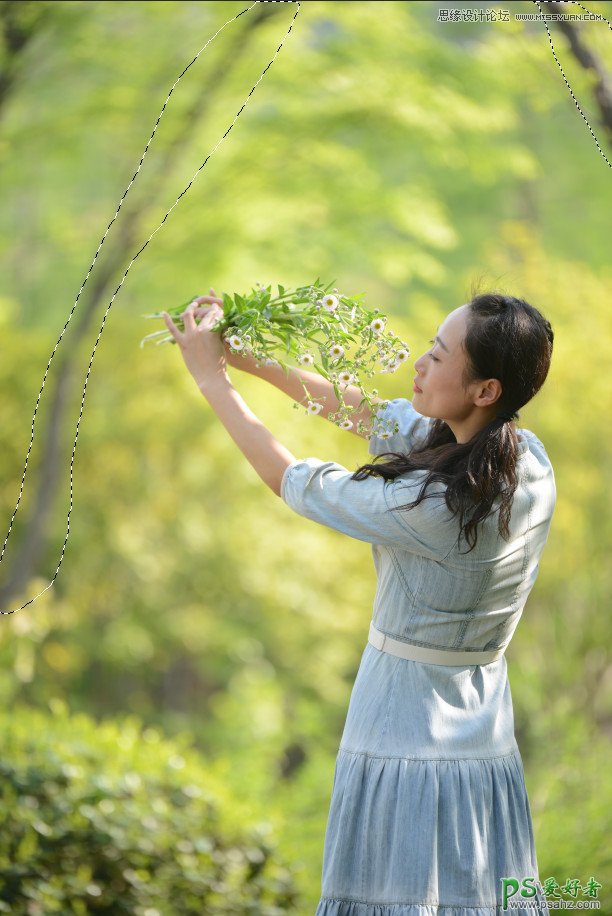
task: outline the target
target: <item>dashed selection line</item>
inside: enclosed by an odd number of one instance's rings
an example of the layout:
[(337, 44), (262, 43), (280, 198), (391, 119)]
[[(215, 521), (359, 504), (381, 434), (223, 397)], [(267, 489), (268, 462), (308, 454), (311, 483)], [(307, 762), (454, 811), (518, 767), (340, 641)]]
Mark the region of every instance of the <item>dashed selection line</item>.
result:
[(53, 357), (71, 319), (82, 291), (89, 277), (105, 239), (121, 208), (123, 201), (137, 176), (172, 92), (180, 80), (214, 38), (230, 23), (236, 20), (259, 3), (297, 3), (297, 8), (294, 16), (284, 37), (273, 56), (250, 91), (242, 106), (235, 116), (229, 127), (198, 169), (189, 183), (165, 215), (161, 222), (130, 262), (119, 285), (115, 291), (105, 312), (91, 356), (84, 385), (81, 405), (72, 452), (70, 467), (70, 505), (68, 513), (66, 534), (59, 562), (51, 582), (40, 592), (20, 607), (10, 611), (0, 611), (1, 615), (9, 615), (28, 606), (50, 588), (57, 576), (62, 563), (69, 534), (69, 524), (73, 503), (73, 465), (89, 376), (97, 346), (101, 337), (108, 313), (132, 265), (164, 223), (169, 215), (182, 197), (189, 189), (200, 172), (229, 133), (259, 83), (276, 58), (289, 34), (300, 10), (300, 0), (256, 0), (253, 4), (225, 23), (207, 42), (176, 80), (168, 94), (139, 164), (99, 245), (84, 281), (83, 282), (69, 316), (50, 356), (39, 393), (33, 417), (31, 439), (26, 458), (19, 496), (9, 527), (0, 556), (1, 563), (5, 552), (6, 546), (20, 502), (34, 436), (34, 428), (39, 402)]
[[(137, 169), (120, 201), (116, 212), (101, 241), (67, 320), (49, 359), (38, 396), (32, 422), (32, 432), (21, 482), (20, 492), (0, 556), (1, 563), (20, 502), (30, 454), (33, 442), (35, 422), (39, 403), (53, 357), (71, 319), (82, 291), (90, 275), (98, 255), (109, 231), (116, 219), (126, 196), (138, 174), (171, 95), (180, 80), (214, 38), (230, 23), (235, 21), (259, 3), (297, 3), (297, 9), (287, 32), (272, 58), (250, 91), (242, 106), (226, 131), (198, 169), (189, 183), (177, 198), (158, 226), (130, 262), (119, 285), (115, 291), (105, 312), (91, 356), (84, 385), (81, 405), (72, 452), (70, 467), (70, 505), (67, 518), (67, 528), (60, 559), (52, 580), (45, 588), (22, 606), (11, 611), (0, 611), (0, 615), (9, 615), (28, 606), (50, 588), (57, 576), (62, 563), (69, 534), (69, 524), (73, 503), (73, 494), (72, 487), (74, 458), (89, 376), (97, 346), (101, 337), (108, 313), (132, 265), (164, 223), (169, 215), (194, 182), (197, 176), (229, 133), (261, 80), (276, 58), (290, 32), (300, 10), (300, 0), (256, 0), (253, 4), (225, 23), (209, 40), (182, 72), (173, 85), (169, 92), (142, 156)], [(552, 53), (577, 108), (584, 120), (602, 156), (608, 165), (612, 166), (601, 147), (573, 92), (555, 52), (554, 45), (546, 21), (542, 20), (545, 25)], [(565, 0), (578, 6), (586, 12), (590, 12), (577, 0)], [(551, 0), (533, 0), (541, 11), (540, 4)], [(607, 22), (609, 28), (612, 29), (610, 21), (602, 14), (598, 14)]]
[[(556, 55), (549, 28), (545, 20), (542, 20), (546, 28), (547, 33), (553, 56), (558, 65), (565, 82), (575, 104), (586, 124), (592, 136), (599, 151), (610, 168), (612, 164), (608, 159), (602, 149), (587, 119), (578, 102), (566, 77), (562, 67)], [(571, 2), (578, 6), (587, 13), (592, 12), (576, 0), (564, 0), (564, 2)], [(551, 0), (533, 0), (538, 6), (540, 14), (542, 11), (539, 4), (542, 2), (551, 2)], [(610, 30), (612, 30), (612, 25), (608, 19), (602, 14), (598, 13), (607, 23)]]

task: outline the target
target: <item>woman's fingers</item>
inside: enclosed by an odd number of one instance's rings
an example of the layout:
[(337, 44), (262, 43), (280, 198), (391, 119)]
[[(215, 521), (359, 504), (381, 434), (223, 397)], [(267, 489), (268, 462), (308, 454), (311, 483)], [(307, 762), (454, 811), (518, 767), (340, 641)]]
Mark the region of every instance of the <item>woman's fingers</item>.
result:
[(212, 304), (207, 306), (199, 306), (194, 309), (194, 314), (196, 318), (203, 318), (204, 316), (212, 314), (215, 321), (219, 317), (223, 317), (223, 310), (216, 304)]
[[(190, 330), (195, 330), (196, 326), (195, 318), (200, 319), (200, 325), (206, 316), (210, 316), (207, 325), (212, 326), (218, 318), (223, 316), (222, 300), (214, 295), (214, 290), (212, 287), (210, 291), (212, 295), (197, 297), (191, 302), (179, 316), (183, 321), (185, 331)], [(176, 341), (182, 340), (183, 336), (167, 311), (161, 314), (168, 329)]]
[(206, 326), (212, 327), (219, 318), (223, 317), (223, 311), (218, 305), (214, 304), (206, 306), (197, 306), (194, 302), (179, 316), (183, 319), (186, 328), (194, 326), (196, 319), (200, 326), (206, 321)]
[(181, 316), (183, 319), (184, 325), (186, 330), (192, 330), (195, 326), (194, 309), (189, 306)]
[(178, 330), (171, 317), (167, 312), (163, 312), (162, 315), (166, 325), (168, 329), (172, 335), (174, 339), (178, 341), (180, 332)]
[(194, 297), (193, 303), (197, 305), (206, 304), (211, 304), (215, 303), (221, 306), (223, 305), (223, 299), (215, 295), (214, 287), (213, 289), (211, 286), (209, 295), (204, 296), (200, 296)]

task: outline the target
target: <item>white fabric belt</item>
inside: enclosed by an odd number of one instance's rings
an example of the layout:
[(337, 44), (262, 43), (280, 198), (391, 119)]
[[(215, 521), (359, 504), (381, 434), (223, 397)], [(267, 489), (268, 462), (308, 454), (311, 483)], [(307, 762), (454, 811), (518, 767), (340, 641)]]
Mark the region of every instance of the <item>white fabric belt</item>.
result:
[(504, 653), (505, 647), (487, 651), (443, 650), (420, 646), (391, 637), (378, 630), (371, 621), (368, 640), (374, 647), (389, 654), (407, 659), (433, 664), (454, 666), (487, 664), (500, 658)]

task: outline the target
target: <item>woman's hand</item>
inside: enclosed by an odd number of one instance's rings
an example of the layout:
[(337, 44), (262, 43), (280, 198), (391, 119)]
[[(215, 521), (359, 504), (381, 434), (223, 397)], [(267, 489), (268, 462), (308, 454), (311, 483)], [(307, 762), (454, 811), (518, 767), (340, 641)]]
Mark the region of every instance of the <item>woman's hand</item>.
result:
[[(181, 316), (184, 322), (184, 333), (181, 333), (168, 313), (162, 312), (166, 326), (180, 347), (185, 364), (199, 387), (217, 377), (224, 377), (226, 368), (226, 350), (221, 335), (210, 329), (223, 317), (222, 300), (218, 299), (211, 288), (211, 295), (197, 298), (190, 304)], [(201, 318), (200, 323), (196, 324), (196, 317)], [(202, 308), (200, 303), (209, 303)]]
[[(213, 288), (210, 288), (210, 296), (201, 296), (193, 300), (189, 307), (193, 312), (194, 318), (198, 319), (207, 314), (213, 306), (217, 306), (219, 310), (218, 317), (223, 317), (224, 313), (222, 307), (223, 299), (216, 296)], [(227, 340), (223, 340), (226, 363), (232, 367), (240, 369), (244, 371), (251, 372), (255, 370), (255, 360), (249, 355), (245, 355), (232, 350)]]

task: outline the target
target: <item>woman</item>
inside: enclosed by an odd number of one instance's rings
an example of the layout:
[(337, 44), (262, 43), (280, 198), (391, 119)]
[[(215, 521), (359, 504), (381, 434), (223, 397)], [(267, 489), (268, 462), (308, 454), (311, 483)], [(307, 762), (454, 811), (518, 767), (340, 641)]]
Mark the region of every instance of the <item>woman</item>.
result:
[[(398, 420), (399, 432), (387, 440), (372, 435), (369, 450), (375, 459), (352, 474), (337, 462), (315, 458), (296, 459), (252, 414), (226, 375), (226, 362), (261, 376), (303, 403), (302, 377), (317, 401), (325, 397), (324, 417), (338, 406), (331, 384), (317, 374), (295, 368), (289, 376), (278, 365), (257, 369), (253, 361), (226, 353), (220, 337), (209, 330), (222, 312), (213, 290), (186, 310), (184, 335), (164, 316), (191, 373), (223, 424), (265, 483), (299, 514), (371, 544), (378, 581), (372, 624), (353, 689), (336, 763), (323, 857), (322, 894), (315, 916), (492, 916), (510, 899), (515, 913), (549, 912), (539, 881), (530, 809), (515, 731), (505, 653), (536, 577), (556, 501), (554, 474), (543, 444), (530, 430), (516, 428), (515, 413), (537, 393), (548, 375), (554, 336), (549, 322), (526, 301), (494, 293), (478, 295), (446, 316), (429, 350), (415, 362), (414, 396), (384, 402), (377, 414)], [(357, 407), (362, 397), (358, 388), (347, 388), (345, 400)], [(361, 412), (371, 432), (372, 418)]]

